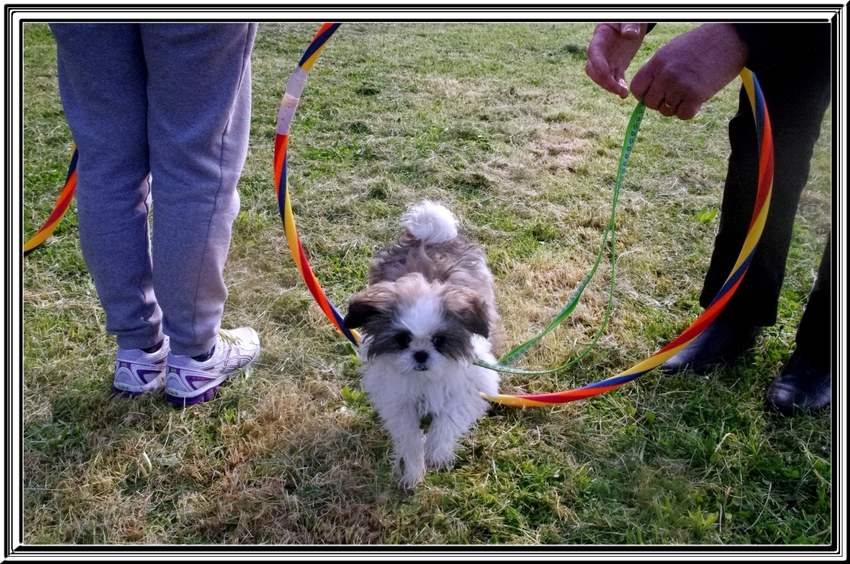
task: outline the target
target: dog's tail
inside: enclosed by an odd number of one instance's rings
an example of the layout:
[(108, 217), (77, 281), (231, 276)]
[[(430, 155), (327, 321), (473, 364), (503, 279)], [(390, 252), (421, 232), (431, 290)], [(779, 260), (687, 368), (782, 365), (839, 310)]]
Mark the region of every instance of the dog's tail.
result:
[(444, 243), (458, 236), (458, 221), (452, 212), (442, 205), (428, 200), (424, 200), (410, 208), (402, 217), (401, 224), (412, 236), (426, 244)]

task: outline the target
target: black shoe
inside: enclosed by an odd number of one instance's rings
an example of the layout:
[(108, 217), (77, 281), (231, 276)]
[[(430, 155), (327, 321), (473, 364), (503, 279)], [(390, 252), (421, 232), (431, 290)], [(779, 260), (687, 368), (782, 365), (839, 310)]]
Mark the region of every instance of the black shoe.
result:
[(777, 411), (786, 416), (791, 416), (801, 413), (818, 411), (827, 407), (831, 402), (831, 371), (819, 368), (810, 360), (796, 350), (785, 365), (780, 373), (772, 382), (767, 389), (765, 399), (767, 407)]
[(751, 347), (762, 330), (761, 326), (741, 326), (715, 320), (683, 349), (658, 367), (662, 373), (672, 374), (688, 370), (698, 374), (703, 374), (709, 371), (715, 365), (732, 360)]

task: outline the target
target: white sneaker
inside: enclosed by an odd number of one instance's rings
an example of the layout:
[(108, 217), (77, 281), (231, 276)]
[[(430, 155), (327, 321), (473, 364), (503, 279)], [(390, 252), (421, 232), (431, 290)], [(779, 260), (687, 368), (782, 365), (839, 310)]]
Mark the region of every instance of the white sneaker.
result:
[(214, 352), (208, 360), (200, 362), (188, 356), (169, 354), (165, 379), (165, 397), (170, 402), (185, 406), (204, 402), (212, 399), (222, 383), (228, 378), (242, 371), (249, 376), (251, 364), (259, 357), (260, 346), (258, 334), (251, 327), (244, 327), (231, 330), (220, 330)]
[(169, 353), (169, 338), (165, 336), (160, 349), (152, 353), (147, 353), (140, 349), (123, 349), (119, 347), (116, 357), (113, 385), (113, 393), (128, 396), (137, 396), (143, 393), (160, 389), (164, 383), (166, 368), (166, 359)]

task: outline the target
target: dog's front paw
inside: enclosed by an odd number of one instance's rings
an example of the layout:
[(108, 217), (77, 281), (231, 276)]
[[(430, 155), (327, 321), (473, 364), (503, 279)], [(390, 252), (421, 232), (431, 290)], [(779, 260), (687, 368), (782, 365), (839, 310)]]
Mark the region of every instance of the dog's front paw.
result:
[(449, 467), (453, 465), (457, 457), (454, 451), (454, 444), (437, 443), (433, 441), (431, 442), (426, 442), (425, 449), (425, 460), (428, 466), (432, 468), (440, 468)]
[(400, 486), (404, 488), (411, 488), (423, 480), (425, 473), (425, 467), (423, 438), (421, 433), (416, 439), (402, 445), (396, 445), (394, 468), (395, 473), (399, 480)]
[(409, 461), (401, 457), (396, 463), (394, 468), (395, 472), (398, 477), (399, 486), (405, 489), (409, 489), (413, 487), (424, 479), (425, 471), (425, 465), (423, 459)]

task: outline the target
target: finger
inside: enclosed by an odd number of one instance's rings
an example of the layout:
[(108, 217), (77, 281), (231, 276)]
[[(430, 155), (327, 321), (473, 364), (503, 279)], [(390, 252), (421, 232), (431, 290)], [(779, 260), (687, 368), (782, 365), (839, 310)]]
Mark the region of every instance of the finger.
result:
[(604, 57), (590, 55), (586, 64), (586, 74), (597, 84), (606, 90), (620, 96), (625, 99), (628, 95), (628, 88), (625, 83), (625, 80), (621, 78), (618, 80), (614, 75)]
[(638, 39), (642, 38), (641, 27), (641, 23), (630, 22), (620, 24), (620, 33), (623, 38), (628, 39)]
[[(659, 80), (655, 80), (649, 87), (642, 99), (646, 107), (652, 110), (658, 111), (662, 116), (669, 117), (675, 114), (676, 106), (666, 101), (665, 96), (666, 92)], [(634, 86), (635, 81), (633, 78), (632, 85)]]
[(629, 89), (627, 84), (624, 78), (620, 78), (617, 84), (615, 93), (619, 95), (622, 99), (626, 99), (629, 93)]
[(702, 105), (697, 103), (684, 101), (678, 105), (675, 113), (676, 117), (681, 120), (687, 120), (691, 119), (696, 116), (700, 109)]
[[(640, 100), (642, 99), (647, 108), (661, 112), (665, 109), (663, 108), (664, 96), (664, 90), (656, 83), (652, 83)], [(635, 80), (633, 78), (632, 83), (634, 94), (634, 84)]]
[[(641, 67), (635, 74), (632, 79), (630, 85), (631, 93), (639, 100), (644, 99), (644, 101), (652, 110), (657, 108), (648, 105), (646, 98), (654, 79), (654, 75), (650, 59), (650, 62)], [(656, 101), (660, 103), (660, 99)]]
[(589, 53), (585, 68), (586, 74), (597, 84), (607, 89), (610, 81), (609, 76), (610, 74), (607, 63), (604, 58), (595, 56), (591, 53)]
[(671, 104), (664, 99), (658, 108), (659, 113), (666, 117), (670, 117), (677, 114), (678, 104)]

